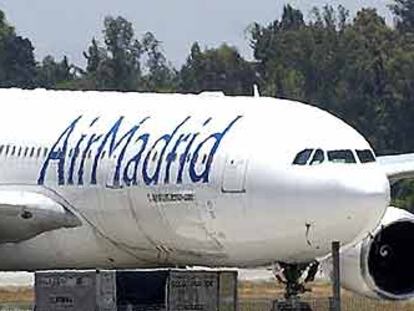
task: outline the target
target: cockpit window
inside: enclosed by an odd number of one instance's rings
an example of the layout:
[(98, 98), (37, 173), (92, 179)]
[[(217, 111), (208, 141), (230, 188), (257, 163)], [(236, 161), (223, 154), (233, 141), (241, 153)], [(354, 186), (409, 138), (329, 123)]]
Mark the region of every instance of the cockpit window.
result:
[(356, 159), (355, 159), (354, 155), (351, 150), (339, 150), (335, 151), (328, 151), (328, 159), (330, 162), (337, 163), (348, 163), (346, 164), (356, 163)]
[(323, 150), (319, 149), (317, 149), (314, 154), (312, 159), (310, 163), (310, 165), (318, 165), (324, 162), (325, 158), (325, 156)]
[(371, 163), (376, 161), (373, 152), (370, 150), (356, 150), (356, 152), (361, 163)]
[(313, 151), (313, 149), (306, 149), (298, 153), (293, 162), (293, 164), (298, 165), (306, 165)]

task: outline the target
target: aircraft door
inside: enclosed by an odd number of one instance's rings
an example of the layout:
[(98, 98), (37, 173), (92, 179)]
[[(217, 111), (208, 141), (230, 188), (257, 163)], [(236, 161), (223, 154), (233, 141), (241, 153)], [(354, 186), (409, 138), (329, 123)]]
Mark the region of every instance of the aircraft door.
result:
[(241, 156), (231, 156), (227, 157), (224, 169), (222, 185), (222, 193), (246, 193), (246, 176), (247, 172), (248, 160)]

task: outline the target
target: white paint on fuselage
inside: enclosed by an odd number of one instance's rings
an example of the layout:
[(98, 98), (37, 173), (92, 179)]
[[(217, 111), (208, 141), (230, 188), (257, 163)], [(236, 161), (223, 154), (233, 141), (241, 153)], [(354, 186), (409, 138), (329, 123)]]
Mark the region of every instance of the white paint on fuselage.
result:
[[(59, 185), (56, 160), (45, 171), (44, 185), (37, 185), (45, 157), (0, 156), (0, 187), (10, 187), (46, 194), (79, 216), (83, 223), (82, 227), (52, 231), (25, 242), (0, 246), (0, 270), (25, 270), (67, 268), (124, 267), (153, 267), (166, 265), (259, 266), (277, 261), (303, 262), (328, 254), (332, 240), (338, 240), (345, 244), (375, 228), (388, 205), (389, 187), (387, 179), (375, 164), (342, 164), (326, 163), (316, 166), (293, 166), (292, 162), (297, 153), (307, 148), (320, 148), (324, 150), (351, 149), (371, 149), (365, 139), (353, 129), (337, 118), (316, 108), (291, 101), (264, 98), (116, 93), (0, 90), (0, 98), (8, 107), (0, 117), (0, 145), (8, 145), (51, 149), (65, 129), (78, 117), (82, 116), (68, 139), (68, 146), (73, 149), (81, 137), (86, 135), (81, 150), (93, 134), (106, 134), (120, 117), (124, 116), (119, 132), (119, 138), (138, 123), (150, 116), (137, 131), (134, 140), (143, 134), (150, 134), (148, 145), (141, 157), (146, 157), (150, 148), (162, 135), (169, 134), (188, 117), (192, 117), (177, 132), (171, 141), (164, 156), (157, 184), (145, 185), (142, 174), (143, 159), (139, 164), (137, 185), (111, 184), (121, 148), (110, 158), (106, 157), (99, 161), (97, 172), (97, 184), (91, 184), (94, 158), (100, 143), (93, 145), (91, 158), (86, 158), (84, 165), (83, 185), (78, 185), (80, 161), (75, 162), (74, 184), (68, 184), (70, 160), (67, 154), (64, 169), (63, 185)], [(190, 152), (211, 134), (223, 131), (237, 116), (241, 116), (224, 136), (213, 158), (208, 182), (194, 182), (190, 175), (191, 163), (187, 162), (182, 170), (182, 183), (177, 182), (180, 170), (179, 156), (172, 164), (169, 171), (170, 183), (164, 183), (167, 170), (165, 159), (180, 135), (192, 135), (199, 133)], [(238, 173), (245, 178), (244, 191), (222, 193), (225, 165), (234, 158), (245, 162)], [(148, 194), (194, 194), (195, 201), (154, 203), (148, 200)], [(138, 143), (126, 148), (125, 159), (132, 159), (139, 147)], [(194, 164), (195, 172), (201, 172), (205, 167), (201, 155)], [(188, 144), (182, 143), (177, 150), (178, 155), (184, 153)], [(212, 149), (210, 144), (203, 154)], [(97, 121), (91, 126), (91, 122), (98, 117)], [(148, 172), (154, 172), (154, 165)], [(210, 118), (210, 123), (202, 126)]]

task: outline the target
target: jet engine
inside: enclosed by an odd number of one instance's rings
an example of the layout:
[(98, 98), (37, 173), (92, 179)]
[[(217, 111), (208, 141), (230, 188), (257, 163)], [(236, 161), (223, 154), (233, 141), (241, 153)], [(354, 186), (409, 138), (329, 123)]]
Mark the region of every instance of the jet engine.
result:
[(390, 207), (387, 211), (380, 225), (372, 234), (361, 241), (350, 246), (346, 246), (342, 248), (340, 256), (341, 260), (341, 285), (345, 288), (354, 292), (373, 298), (392, 300), (402, 300), (409, 299), (414, 297), (414, 215), (400, 209)]
[(65, 208), (60, 204), (45, 195), (28, 191), (7, 190), (0, 190), (0, 244), (9, 243), (16, 243), (30, 239), (45, 232), (65, 228), (72, 228), (83, 225), (79, 219), (70, 211)]

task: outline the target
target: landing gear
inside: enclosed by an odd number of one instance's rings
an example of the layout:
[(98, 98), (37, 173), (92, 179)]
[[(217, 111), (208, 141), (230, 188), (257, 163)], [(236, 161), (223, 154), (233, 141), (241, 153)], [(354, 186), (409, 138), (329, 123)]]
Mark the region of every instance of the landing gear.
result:
[(285, 285), (285, 292), (284, 296), (285, 300), (276, 302), (274, 309), (279, 311), (288, 310), (304, 310), (306, 311), (311, 310), (310, 306), (306, 303), (301, 301), (299, 296), (311, 290), (305, 287), (305, 284), (314, 280), (319, 266), (319, 262), (316, 261), (304, 264), (295, 264), (277, 263), (274, 267), (273, 272), (276, 279), (281, 283)]

